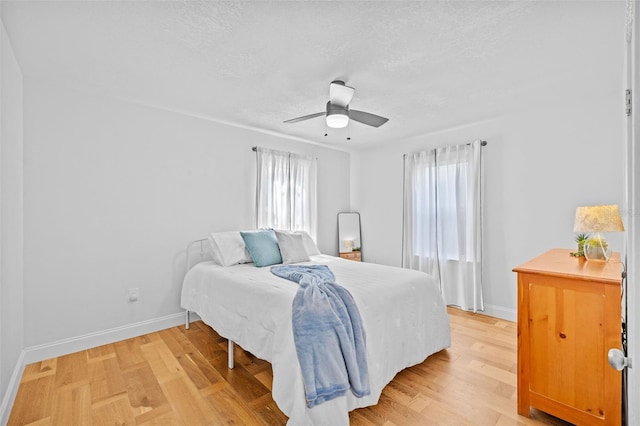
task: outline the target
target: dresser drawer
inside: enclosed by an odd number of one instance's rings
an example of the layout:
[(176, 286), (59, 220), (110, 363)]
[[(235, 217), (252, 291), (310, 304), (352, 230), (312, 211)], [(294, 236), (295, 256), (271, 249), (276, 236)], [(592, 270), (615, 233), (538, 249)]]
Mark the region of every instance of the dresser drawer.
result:
[(348, 252), (340, 253), (340, 257), (345, 259), (357, 261), (361, 261), (361, 252), (357, 251), (358, 252)]

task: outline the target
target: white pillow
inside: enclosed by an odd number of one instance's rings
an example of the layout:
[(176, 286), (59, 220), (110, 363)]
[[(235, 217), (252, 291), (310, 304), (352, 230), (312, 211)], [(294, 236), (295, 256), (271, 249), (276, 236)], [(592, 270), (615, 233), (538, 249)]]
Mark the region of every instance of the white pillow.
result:
[(316, 255), (320, 255), (321, 253), (316, 244), (309, 234), (305, 231), (296, 231), (296, 233), (298, 233), (302, 236), (302, 240), (306, 251), (308, 256)]
[(229, 266), (240, 263), (250, 263), (252, 260), (239, 231), (231, 231), (227, 232), (213, 232), (208, 238), (211, 248), (213, 259), (216, 263), (222, 266)]
[(321, 254), (316, 244), (309, 234), (305, 231), (300, 230), (300, 231), (276, 230), (276, 232), (280, 232), (286, 234), (294, 234), (301, 235), (303, 244), (306, 252), (308, 256), (317, 255)]
[(282, 258), (282, 264), (289, 264), (303, 262), (310, 260), (305, 248), (302, 235), (297, 233), (284, 232), (280, 231), (275, 231)]

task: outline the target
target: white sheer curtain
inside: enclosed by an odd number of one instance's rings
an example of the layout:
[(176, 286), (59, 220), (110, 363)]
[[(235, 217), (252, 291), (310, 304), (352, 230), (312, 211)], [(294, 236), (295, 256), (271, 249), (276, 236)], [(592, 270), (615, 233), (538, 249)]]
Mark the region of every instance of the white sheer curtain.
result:
[(303, 230), (308, 232), (315, 241), (317, 215), (316, 196), (317, 162), (315, 158), (264, 148), (256, 147), (257, 157), (257, 227), (287, 230)]
[(473, 143), (408, 154), (404, 158), (403, 267), (423, 271), (437, 278), (446, 304), (459, 306), (465, 310), (484, 311), (482, 292), (482, 228), (481, 205), (481, 141)]

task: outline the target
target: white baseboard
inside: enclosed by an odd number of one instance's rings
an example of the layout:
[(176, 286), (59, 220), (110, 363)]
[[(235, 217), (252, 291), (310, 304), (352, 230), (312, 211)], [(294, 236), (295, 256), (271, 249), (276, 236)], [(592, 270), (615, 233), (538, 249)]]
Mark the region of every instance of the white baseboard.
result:
[(517, 311), (513, 309), (507, 308), (500, 306), (485, 304), (485, 310), (479, 313), (486, 315), (491, 316), (505, 320), (515, 322), (517, 322)]
[(6, 425), (8, 422), (12, 407), (15, 400), (24, 369), (25, 364), (25, 351), (23, 350), (20, 354), (4, 395), (0, 404), (0, 425)]
[[(41, 345), (33, 346), (25, 349), (26, 354), (24, 360), (25, 364), (36, 362), (84, 350), (130, 338), (158, 331), (180, 325), (185, 323), (185, 313), (183, 312), (140, 322), (66, 339)], [(189, 321), (193, 322), (199, 319), (193, 312)]]

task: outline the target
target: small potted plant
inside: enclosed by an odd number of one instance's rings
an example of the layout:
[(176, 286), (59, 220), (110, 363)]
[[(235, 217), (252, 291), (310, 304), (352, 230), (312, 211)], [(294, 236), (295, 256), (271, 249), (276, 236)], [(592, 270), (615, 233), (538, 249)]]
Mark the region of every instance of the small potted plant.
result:
[(578, 250), (575, 252), (571, 252), (570, 255), (576, 257), (584, 257), (584, 247), (586, 242), (589, 238), (589, 234), (585, 233), (579, 233), (577, 234), (576, 235), (575, 240), (578, 246)]

